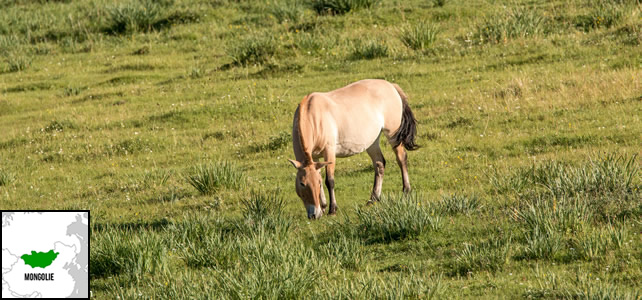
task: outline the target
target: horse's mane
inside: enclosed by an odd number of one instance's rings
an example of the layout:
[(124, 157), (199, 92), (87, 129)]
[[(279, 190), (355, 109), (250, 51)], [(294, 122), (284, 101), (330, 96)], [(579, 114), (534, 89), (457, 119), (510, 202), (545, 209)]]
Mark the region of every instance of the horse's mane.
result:
[(303, 123), (308, 120), (303, 118), (307, 116), (309, 105), (309, 95), (306, 95), (301, 102), (299, 106), (298, 127), (299, 141), (303, 152), (305, 156), (305, 161), (302, 163), (307, 166), (313, 162), (312, 158), (311, 153), (307, 148), (304, 140), (303, 129)]

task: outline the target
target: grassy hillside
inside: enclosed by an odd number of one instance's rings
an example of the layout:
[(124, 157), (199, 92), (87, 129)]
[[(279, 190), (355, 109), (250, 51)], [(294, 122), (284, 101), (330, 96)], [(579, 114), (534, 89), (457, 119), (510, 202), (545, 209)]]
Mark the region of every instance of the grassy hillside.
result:
[[(284, 298), (489, 298), (608, 298), (639, 299), (642, 279), (642, 161), (642, 5), (636, 0), (511, 1), (409, 0), (365, 0), (249, 1), (242, 0), (74, 1), (0, 0), (0, 209), (91, 209), (91, 291), (96, 298)], [(418, 143), (424, 147), (409, 153), (409, 173), (414, 192), (410, 197), (401, 197), (401, 175), (388, 145), (381, 145), (388, 162), (381, 202), (367, 207), (374, 172), (367, 154), (338, 160), (336, 170), (337, 215), (310, 222), (294, 190), (295, 169), (285, 159), (293, 157), (290, 135), (293, 111), (306, 93), (328, 91), (363, 78), (381, 78), (401, 85), (419, 122)]]

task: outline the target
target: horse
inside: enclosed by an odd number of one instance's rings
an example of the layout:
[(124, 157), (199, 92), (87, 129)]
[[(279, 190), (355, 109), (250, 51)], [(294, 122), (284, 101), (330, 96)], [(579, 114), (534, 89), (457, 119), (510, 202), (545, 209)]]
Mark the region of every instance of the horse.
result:
[[(407, 158), (407, 150), (411, 151), (420, 147), (415, 143), (416, 127), (416, 119), (408, 104), (408, 97), (398, 85), (384, 80), (366, 79), (329, 92), (313, 92), (304, 97), (294, 113), (292, 135), (293, 148), (295, 160), (289, 159), (290, 163), (298, 170), (295, 182), (296, 192), (303, 202), (309, 219), (319, 219), (326, 209), (327, 204), (322, 184), (321, 168), (326, 167), (325, 183), (328, 190), (330, 200), (329, 215), (335, 214), (337, 209), (334, 187), (335, 162), (337, 157), (348, 157), (366, 151), (371, 158), (374, 168), (374, 183), (369, 202), (374, 202), (380, 199), (383, 178), (386, 162), (380, 148), (379, 139), (382, 131), (395, 153), (397, 162), (401, 170), (404, 194), (410, 192), (411, 188), (408, 175)], [(324, 162), (318, 161), (323, 156)]]

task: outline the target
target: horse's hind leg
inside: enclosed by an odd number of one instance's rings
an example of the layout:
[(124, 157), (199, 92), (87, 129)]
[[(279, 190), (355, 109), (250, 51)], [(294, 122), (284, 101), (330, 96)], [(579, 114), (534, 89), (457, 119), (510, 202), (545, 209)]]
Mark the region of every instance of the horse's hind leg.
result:
[(403, 192), (405, 193), (409, 193), (411, 189), (408, 173), (407, 166), (407, 153), (405, 149), (402, 144), (400, 144), (396, 147), (392, 149), (395, 151), (396, 157), (397, 162), (401, 170), (402, 175), (403, 187)]
[(380, 198), (385, 167), (386, 162), (379, 145), (379, 139), (377, 138), (375, 142), (367, 149), (367, 153), (368, 153), (372, 160), (375, 171), (374, 181), (373, 188), (371, 195), (371, 201), (378, 201)]

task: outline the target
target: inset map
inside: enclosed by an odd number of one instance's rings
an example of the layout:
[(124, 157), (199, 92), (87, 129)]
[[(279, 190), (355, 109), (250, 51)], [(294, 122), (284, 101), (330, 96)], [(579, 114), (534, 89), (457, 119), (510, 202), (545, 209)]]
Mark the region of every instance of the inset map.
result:
[(2, 298), (89, 298), (89, 211), (2, 211)]

